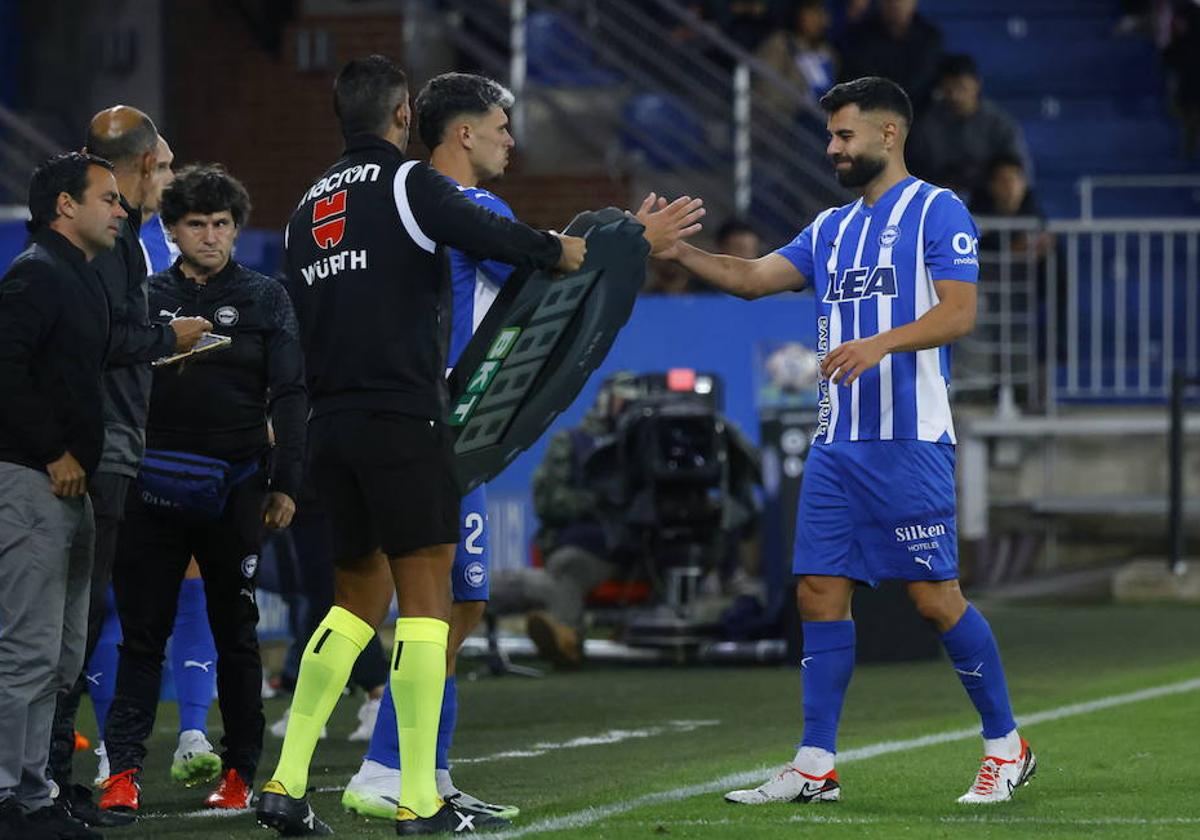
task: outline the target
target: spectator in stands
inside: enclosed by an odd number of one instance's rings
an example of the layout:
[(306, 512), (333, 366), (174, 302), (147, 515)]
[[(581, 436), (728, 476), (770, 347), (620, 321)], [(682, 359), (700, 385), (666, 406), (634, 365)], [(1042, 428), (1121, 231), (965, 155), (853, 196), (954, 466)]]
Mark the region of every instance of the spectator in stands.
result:
[(691, 277), (687, 270), (680, 268), (664, 270), (658, 265), (666, 261), (653, 261), (648, 267), (646, 280), (642, 290), (643, 294), (656, 294), (667, 295), (686, 294), (694, 291)]
[[(778, 31), (767, 38), (757, 50), (756, 55), (765, 65), (775, 71), (800, 92), (809, 103), (815, 106), (816, 100), (832, 86), (836, 78), (838, 58), (828, 39), (831, 19), (825, 0), (798, 0), (795, 6), (792, 28)], [(759, 77), (754, 88), (755, 100), (786, 114), (793, 114), (802, 108), (800, 101), (769, 81)]]
[(964, 195), (985, 188), (989, 162), (999, 157), (1015, 157), (1023, 161), (1022, 171), (1029, 171), (1022, 134), (1014, 120), (994, 103), (982, 97), (982, 85), (978, 69), (973, 59), (965, 54), (947, 55), (939, 67), (938, 82), (933, 102), (916, 121), (908, 146), (908, 161), (913, 173), (927, 181), (950, 188)]
[(943, 36), (938, 28), (917, 12), (917, 0), (878, 0), (877, 9), (859, 23), (847, 29), (840, 50), (843, 60), (840, 77), (843, 81), (868, 76), (883, 76), (896, 82), (904, 88), (919, 113), (928, 100), (935, 81), (937, 68), (943, 52)]
[(715, 26), (725, 35), (746, 50), (752, 52), (779, 27), (786, 25), (789, 8), (792, 4), (786, 0), (695, 0), (687, 5), (690, 11)]
[(761, 254), (761, 241), (757, 231), (745, 220), (736, 216), (728, 219), (717, 228), (716, 237), (717, 253), (732, 255), (748, 259), (757, 259)]
[[(979, 217), (1026, 217), (1043, 219), (1044, 215), (1030, 186), (1023, 160), (1019, 156), (1006, 154), (995, 157), (989, 164), (984, 188), (973, 194), (970, 206), (972, 214)], [(1032, 239), (1021, 233), (1013, 234), (1011, 248), (1014, 253), (1023, 254), (1032, 247), (1038, 260), (1043, 258), (1052, 244), (1052, 235), (1043, 231)], [(980, 251), (996, 252), (1000, 248), (1000, 237), (998, 233), (992, 232), (984, 235), (980, 242)]]
[(1189, 159), (1195, 157), (1200, 150), (1200, 4), (1176, 0), (1171, 25), (1170, 39), (1164, 52), (1164, 60), (1170, 71), (1173, 91), (1173, 103), (1183, 129), (1182, 154)]
[[(757, 259), (761, 254), (761, 240), (756, 230), (743, 217), (731, 216), (717, 228), (715, 236), (715, 253), (737, 256), (746, 259)], [(684, 290), (689, 293), (710, 293), (718, 291), (701, 279), (693, 275)], [(651, 269), (655, 267), (652, 262)]]

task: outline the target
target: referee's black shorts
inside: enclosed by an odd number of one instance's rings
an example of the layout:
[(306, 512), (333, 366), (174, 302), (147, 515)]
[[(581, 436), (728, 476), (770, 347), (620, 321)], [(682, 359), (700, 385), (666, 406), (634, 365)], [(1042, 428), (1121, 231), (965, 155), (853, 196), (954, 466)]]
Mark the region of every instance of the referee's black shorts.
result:
[(336, 564), (350, 564), (379, 548), (392, 557), (433, 545), (458, 543), (460, 537), (459, 518), (461, 496), (454, 469), (452, 432), (445, 424), (418, 417), (389, 413), (349, 411), (316, 417), (309, 424), (309, 452), (311, 476), (332, 524)]

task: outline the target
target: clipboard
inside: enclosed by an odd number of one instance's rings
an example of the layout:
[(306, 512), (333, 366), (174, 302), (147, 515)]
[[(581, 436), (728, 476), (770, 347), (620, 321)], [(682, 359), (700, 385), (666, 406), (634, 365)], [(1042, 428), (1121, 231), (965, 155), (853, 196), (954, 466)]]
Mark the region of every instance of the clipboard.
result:
[(162, 367), (177, 363), (196, 355), (226, 348), (232, 343), (232, 337), (211, 333), (206, 333), (190, 350), (159, 358), (151, 362), (152, 367)]

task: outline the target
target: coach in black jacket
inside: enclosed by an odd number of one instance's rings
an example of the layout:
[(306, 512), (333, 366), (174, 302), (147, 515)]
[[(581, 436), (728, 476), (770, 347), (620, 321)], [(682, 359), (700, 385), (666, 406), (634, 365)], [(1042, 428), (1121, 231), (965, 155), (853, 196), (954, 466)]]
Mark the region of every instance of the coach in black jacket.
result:
[[(139, 808), (138, 779), (157, 710), (163, 652), (173, 626), (180, 585), (191, 556), (195, 556), (203, 576), (209, 619), (216, 648), (218, 700), (224, 724), (221, 783), (204, 804), (216, 808), (246, 808), (261, 749), (264, 723), (261, 696), (262, 669), (256, 633), (258, 613), (253, 592), (264, 526), (281, 529), (290, 523), (301, 478), (306, 408), (302, 354), (292, 306), (281, 284), (240, 266), (231, 259), (232, 246), (251, 209), (245, 188), (219, 166), (199, 166), (183, 170), (163, 194), (160, 215), (182, 254), (172, 268), (149, 278), (151, 310), (209, 318), (217, 333), (233, 337), (231, 346), (155, 370), (147, 427), (147, 459), (126, 501), (127, 519), (121, 530), (113, 581), (124, 636), (114, 699), (106, 722), (105, 742), (112, 771), (99, 804), (103, 810)], [(216, 458), (228, 464), (231, 489), (222, 509), (206, 518), (187, 506), (169, 506), (148, 485), (151, 458)], [(276, 437), (273, 449), (268, 436), (268, 415)]]
[[(130, 106), (116, 106), (97, 113), (90, 123), (86, 143), (88, 151), (111, 161), (125, 215), (114, 247), (98, 256), (92, 264), (108, 295), (112, 336), (103, 381), (104, 444), (98, 467), (89, 473), (89, 493), (93, 506), (96, 530), (85, 664), (95, 648), (105, 614), (105, 603), (128, 484), (136, 474), (142, 454), (151, 376), (149, 362), (177, 350), (188, 350), (212, 324), (200, 318), (180, 318), (169, 324), (151, 324), (147, 318), (146, 265), (139, 238), (142, 204), (156, 204), (170, 173), (168, 160), (158, 161), (158, 130), (147, 115)], [(117, 825), (130, 821), (98, 813), (86, 787), (72, 783), (75, 719), (85, 680), (81, 672), (71, 690), (59, 698), (51, 744), (50, 770), (73, 814), (93, 825)]]
[(100, 459), (103, 436), (100, 384), (110, 333), (108, 301), (90, 260), (113, 245), (124, 214), (110, 163), (73, 152), (50, 159), (34, 172), (29, 193), (31, 243), (0, 280), (0, 628), (0, 837), (97, 837), (52, 803), (46, 769), (56, 694), (72, 685), (83, 665), (86, 617), (93, 548), (93, 513), (85, 488)]

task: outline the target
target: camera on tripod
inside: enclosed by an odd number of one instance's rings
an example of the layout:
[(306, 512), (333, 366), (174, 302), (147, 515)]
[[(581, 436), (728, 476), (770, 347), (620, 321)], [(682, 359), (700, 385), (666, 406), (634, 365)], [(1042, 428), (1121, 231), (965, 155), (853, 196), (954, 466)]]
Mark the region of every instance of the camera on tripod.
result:
[[(760, 481), (758, 454), (751, 444), (720, 414), (721, 382), (716, 376), (686, 371), (646, 374), (625, 380), (626, 400), (613, 420), (612, 433), (596, 447), (584, 464), (585, 482), (595, 490), (598, 506), (597, 515), (608, 536), (608, 544), (632, 560), (631, 571), (648, 579), (659, 597), (650, 637), (638, 639), (643, 644), (679, 644), (683, 638), (708, 638), (714, 628), (701, 623), (692, 608), (702, 579), (711, 572), (718, 572), (736, 552), (737, 543), (755, 522), (759, 510), (754, 488)], [(631, 634), (647, 622), (644, 618), (630, 624)]]

